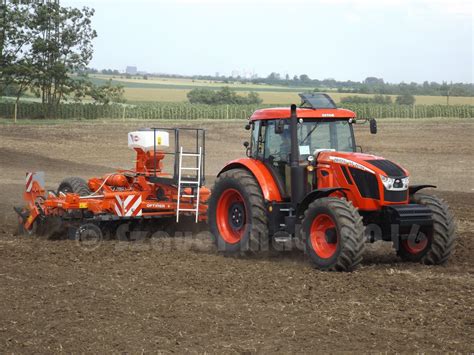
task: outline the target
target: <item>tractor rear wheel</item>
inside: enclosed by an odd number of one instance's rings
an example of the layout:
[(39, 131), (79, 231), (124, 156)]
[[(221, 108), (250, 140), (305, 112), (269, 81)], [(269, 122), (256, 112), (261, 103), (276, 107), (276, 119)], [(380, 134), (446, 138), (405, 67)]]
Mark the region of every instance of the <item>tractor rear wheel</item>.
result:
[(91, 194), (91, 192), (86, 181), (83, 179), (79, 177), (70, 177), (65, 179), (60, 183), (60, 184), (58, 188), (58, 194), (61, 192), (65, 194), (68, 193), (73, 193), (78, 194), (81, 196), (87, 196)]
[(344, 199), (328, 197), (319, 199), (311, 203), (305, 212), (302, 224), (302, 230), (305, 242), (306, 252), (317, 269), (323, 270), (340, 271), (352, 271), (361, 261), (365, 243), (364, 228), (362, 218), (352, 204), (352, 203)]
[(455, 224), (454, 217), (445, 201), (435, 196), (423, 194), (416, 194), (411, 197), (411, 202), (423, 205), (431, 209), (433, 216), (433, 231), (428, 235), (423, 235), (418, 239), (414, 241), (409, 238), (401, 241), (397, 253), (404, 261), (420, 262), (429, 265), (443, 264), (447, 261), (454, 247), (455, 237)]
[(208, 219), (210, 230), (215, 239), (215, 243), (217, 247), (218, 251), (226, 253), (237, 253), (254, 252), (268, 250), (269, 241), (267, 219), (263, 195), (259, 184), (251, 173), (242, 169), (232, 169), (221, 174), (215, 182), (209, 202)]

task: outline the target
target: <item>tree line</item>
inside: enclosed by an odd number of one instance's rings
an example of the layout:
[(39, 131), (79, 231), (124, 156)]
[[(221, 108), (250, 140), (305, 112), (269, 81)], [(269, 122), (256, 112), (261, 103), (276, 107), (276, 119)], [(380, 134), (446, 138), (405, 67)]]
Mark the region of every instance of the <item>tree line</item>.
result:
[(94, 14), (94, 10), (85, 6), (81, 9), (61, 6), (58, 0), (40, 1), (19, 1), (1, 0), (0, 11), (0, 96), (8, 95), (16, 97), (17, 103), (24, 94), (28, 93), (40, 98), (43, 106), (45, 116), (53, 117), (55, 110), (61, 102), (72, 99), (78, 101), (88, 96), (97, 102), (104, 103), (112, 101), (119, 101), (123, 99), (123, 87), (112, 85), (111, 81), (101, 86), (96, 86), (89, 81), (86, 74), (77, 74), (85, 71), (92, 57), (93, 51), (92, 41), (98, 35), (92, 27), (91, 20)]
[(474, 96), (474, 84), (470, 83), (455, 83), (427, 81), (420, 83), (413, 82), (409, 83), (391, 83), (385, 82), (383, 78), (369, 77), (362, 81), (338, 81), (334, 79), (311, 79), (307, 74), (295, 75), (291, 78), (288, 74), (283, 76), (275, 72), (273, 72), (266, 77), (251, 78), (223, 76), (201, 75), (188, 76), (184, 75), (166, 74), (159, 74), (160, 77), (177, 78), (184, 78), (198, 80), (216, 81), (226, 83), (238, 82), (245, 83), (274, 85), (290, 87), (311, 87), (318, 91), (322, 91), (333, 90), (342, 93), (352, 93), (382, 95), (408, 95), (453, 96)]

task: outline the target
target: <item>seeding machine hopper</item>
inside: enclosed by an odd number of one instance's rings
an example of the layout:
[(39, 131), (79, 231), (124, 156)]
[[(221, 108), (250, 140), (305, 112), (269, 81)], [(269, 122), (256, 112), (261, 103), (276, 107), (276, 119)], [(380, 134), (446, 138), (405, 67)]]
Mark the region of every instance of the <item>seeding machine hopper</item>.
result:
[[(23, 232), (29, 234), (43, 234), (50, 235), (67, 232), (71, 236), (80, 240), (84, 238), (102, 238), (104, 233), (114, 233), (121, 224), (126, 223), (133, 227), (139, 226), (140, 230), (159, 230), (165, 225), (179, 220), (181, 216), (192, 216), (195, 222), (206, 221), (207, 201), (211, 192), (205, 186), (205, 131), (201, 129), (177, 128), (173, 129), (161, 128), (150, 128), (128, 133), (128, 147), (136, 151), (135, 169), (118, 171), (86, 181), (78, 177), (65, 178), (56, 191), (44, 190), (44, 172), (27, 172), (26, 177), (26, 188), (24, 193), (25, 207), (14, 207), (20, 218), (20, 226)], [(180, 139), (183, 133), (195, 140), (191, 151), (185, 150)], [(173, 161), (173, 172), (164, 170), (164, 161), (166, 157)], [(188, 141), (184, 146), (190, 146)]]

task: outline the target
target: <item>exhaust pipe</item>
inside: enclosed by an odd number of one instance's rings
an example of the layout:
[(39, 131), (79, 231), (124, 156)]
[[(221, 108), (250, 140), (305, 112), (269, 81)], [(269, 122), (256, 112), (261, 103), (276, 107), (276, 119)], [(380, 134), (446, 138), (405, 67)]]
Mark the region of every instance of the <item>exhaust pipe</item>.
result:
[(291, 109), (290, 124), (291, 144), (290, 165), (291, 177), (291, 201), (294, 208), (303, 200), (306, 194), (306, 181), (305, 183), (306, 170), (304, 166), (300, 166), (299, 161), (300, 154), (299, 151), (299, 147), (298, 136), (297, 132), (298, 126), (297, 109), (295, 104), (291, 104)]

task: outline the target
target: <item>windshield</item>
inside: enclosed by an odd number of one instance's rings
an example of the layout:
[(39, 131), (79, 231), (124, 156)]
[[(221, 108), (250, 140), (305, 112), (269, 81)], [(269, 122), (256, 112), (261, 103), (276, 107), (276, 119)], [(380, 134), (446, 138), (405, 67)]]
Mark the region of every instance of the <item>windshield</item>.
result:
[[(306, 120), (298, 124), (297, 130), (300, 154), (302, 158), (314, 154), (317, 149), (333, 149), (337, 151), (348, 152), (354, 152), (355, 148), (352, 127), (347, 120), (336, 120), (332, 119), (324, 120)], [(266, 121), (265, 144), (265, 158), (274, 157), (278, 157), (282, 160), (286, 160), (290, 152), (290, 146), (291, 142), (289, 121), (287, 119), (283, 128), (283, 132), (279, 134), (275, 132), (275, 125), (277, 121)]]

